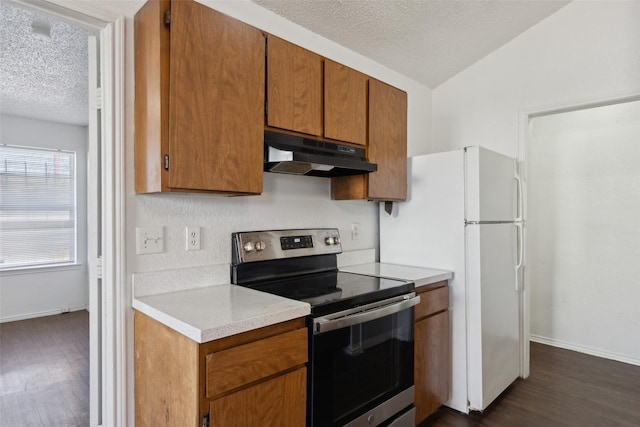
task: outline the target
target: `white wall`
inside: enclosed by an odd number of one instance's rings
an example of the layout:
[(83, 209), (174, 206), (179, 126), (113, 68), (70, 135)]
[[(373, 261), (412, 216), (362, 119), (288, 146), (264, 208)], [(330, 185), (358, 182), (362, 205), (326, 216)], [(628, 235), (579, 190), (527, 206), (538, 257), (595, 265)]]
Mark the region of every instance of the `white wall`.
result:
[[(519, 156), (526, 176), (526, 156), (527, 114), (640, 94), (640, 1), (588, 1), (576, 0), (509, 43), (433, 90), (433, 129), (432, 146), (434, 151), (444, 151), (470, 145), (481, 145), (512, 156)], [(637, 336), (637, 324), (616, 325), (625, 336)], [(542, 316), (548, 316), (547, 311), (531, 311), (531, 323), (538, 326)], [(614, 295), (609, 307), (626, 307), (625, 301)], [(580, 335), (563, 336), (566, 341), (579, 345)], [(553, 320), (568, 321), (569, 313), (557, 312)], [(592, 306), (590, 311), (604, 314), (601, 306)], [(583, 292), (596, 292), (595, 288), (587, 287)], [(606, 332), (599, 330), (600, 338), (604, 340)], [(537, 284), (529, 282), (528, 286), (534, 289)], [(576, 325), (583, 319), (576, 318)], [(556, 339), (553, 335), (546, 338)], [(543, 333), (554, 333), (550, 330)]]
[(8, 321), (55, 314), (65, 311), (87, 308), (88, 303), (88, 282), (86, 230), (87, 225), (86, 196), (87, 187), (86, 182), (87, 131), (86, 127), (1, 115), (0, 120), (0, 143), (45, 148), (57, 148), (76, 152), (76, 158), (78, 222), (78, 265), (27, 270), (0, 272), (0, 321)]
[[(531, 141), (529, 149), (529, 220), (528, 261), (532, 287), (531, 299), (532, 317), (531, 330), (536, 339), (640, 365), (640, 342), (638, 338), (640, 289), (640, 196), (640, 101), (631, 102), (534, 118), (531, 124)], [(628, 335), (635, 330), (635, 339)]]
[(640, 32), (640, 1), (590, 1), (576, 0), (499, 49), (433, 90), (433, 129), (432, 146), (435, 153), (470, 145), (481, 145), (512, 156), (524, 152), (518, 146), (520, 134), (520, 113), (543, 111), (640, 93)]

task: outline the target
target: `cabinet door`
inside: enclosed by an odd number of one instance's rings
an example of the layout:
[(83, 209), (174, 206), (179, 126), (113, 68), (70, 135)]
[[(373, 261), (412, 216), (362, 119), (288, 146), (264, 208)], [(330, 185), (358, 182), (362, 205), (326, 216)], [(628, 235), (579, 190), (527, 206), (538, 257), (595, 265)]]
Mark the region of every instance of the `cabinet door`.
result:
[(378, 165), (378, 171), (369, 174), (368, 193), (368, 199), (387, 200), (406, 200), (407, 176), (407, 96), (405, 92), (379, 81), (371, 79), (369, 83), (369, 132), (368, 155), (370, 161)]
[(324, 137), (363, 145), (367, 144), (367, 93), (368, 79), (366, 75), (330, 60), (325, 59), (324, 64), (325, 77), (324, 82)]
[(135, 170), (135, 193), (148, 193), (168, 191), (168, 173), (164, 168), (163, 156), (168, 153), (169, 81), (169, 54), (170, 32), (164, 24), (165, 14), (170, 8), (170, 0), (146, 2), (135, 16), (134, 24), (135, 66), (135, 118), (134, 148)]
[(262, 190), (263, 159), (264, 69), (265, 38), (259, 30), (193, 1), (175, 1), (171, 3), (169, 121), (169, 149), (170, 187), (177, 189), (207, 190), (221, 192), (259, 194)]
[(297, 427), (304, 426), (306, 422), (306, 368), (302, 368), (292, 372), (282, 375), (215, 400), (210, 403), (210, 427), (276, 426), (281, 427)]
[(332, 198), (337, 200), (354, 199), (363, 199), (387, 201), (406, 200), (407, 181), (407, 96), (405, 92), (374, 79), (369, 79), (369, 96), (368, 109), (369, 113), (368, 160), (378, 165), (378, 170), (369, 174), (335, 178), (332, 179)]
[(415, 329), (415, 391), (416, 423), (421, 422), (440, 407), (448, 398), (449, 391), (448, 380), (450, 375), (449, 360), (449, 312), (445, 311), (416, 322)]
[(268, 35), (267, 54), (267, 125), (270, 126), (318, 136), (322, 136), (322, 89), (323, 85), (322, 58), (314, 53), (274, 36)]

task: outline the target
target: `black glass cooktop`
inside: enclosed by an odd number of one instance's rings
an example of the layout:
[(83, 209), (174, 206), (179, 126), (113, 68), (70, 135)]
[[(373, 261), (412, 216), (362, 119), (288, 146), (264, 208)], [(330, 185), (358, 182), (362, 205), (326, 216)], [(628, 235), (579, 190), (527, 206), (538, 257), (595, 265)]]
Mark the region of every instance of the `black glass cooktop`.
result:
[(405, 281), (388, 279), (336, 271), (299, 275), (292, 277), (242, 285), (258, 290), (296, 300), (307, 302), (311, 305), (311, 315), (321, 315), (404, 294), (414, 289), (414, 283)]

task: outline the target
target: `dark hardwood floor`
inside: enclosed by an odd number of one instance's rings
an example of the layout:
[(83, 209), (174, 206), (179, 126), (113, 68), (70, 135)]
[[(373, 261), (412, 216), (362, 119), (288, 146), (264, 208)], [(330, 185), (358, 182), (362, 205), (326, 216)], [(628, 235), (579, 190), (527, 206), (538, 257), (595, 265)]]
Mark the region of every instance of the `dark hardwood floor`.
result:
[(640, 427), (640, 367), (531, 342), (531, 371), (528, 380), (519, 379), (482, 413), (462, 414), (449, 408), (442, 407), (419, 427), (468, 427), (483, 426), (506, 427), (549, 427), (553, 426), (588, 427)]
[(84, 427), (89, 425), (89, 319), (87, 310), (70, 313), (0, 324), (0, 427), (58, 426), (80, 426)]
[[(462, 414), (443, 406), (419, 427), (472, 427), (481, 426), (504, 427), (551, 427), (560, 426), (575, 427), (640, 427), (640, 367), (535, 343), (531, 343), (531, 376), (525, 380), (519, 379), (482, 413)], [(60, 315), (0, 324), (0, 427), (57, 426), (89, 426), (89, 319), (86, 310)]]

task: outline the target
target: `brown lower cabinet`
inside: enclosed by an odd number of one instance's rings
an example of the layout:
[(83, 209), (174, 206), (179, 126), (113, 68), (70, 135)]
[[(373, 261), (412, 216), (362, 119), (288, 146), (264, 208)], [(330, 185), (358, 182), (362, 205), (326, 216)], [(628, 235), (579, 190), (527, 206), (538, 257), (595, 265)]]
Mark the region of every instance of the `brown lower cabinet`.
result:
[(422, 291), (417, 287), (416, 292), (420, 295), (421, 301), (416, 307), (415, 314), (416, 321), (415, 326), (415, 391), (416, 423), (420, 423), (439, 408), (449, 397), (450, 359), (449, 322), (449, 294), (447, 281), (443, 281)]
[(135, 398), (136, 426), (200, 426), (238, 427), (264, 425), (284, 427), (304, 427), (306, 420), (306, 385), (307, 331), (302, 318), (235, 335), (206, 343), (199, 344), (136, 310), (134, 332)]

